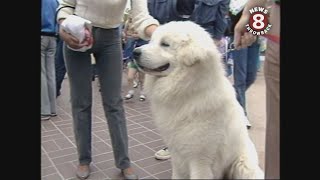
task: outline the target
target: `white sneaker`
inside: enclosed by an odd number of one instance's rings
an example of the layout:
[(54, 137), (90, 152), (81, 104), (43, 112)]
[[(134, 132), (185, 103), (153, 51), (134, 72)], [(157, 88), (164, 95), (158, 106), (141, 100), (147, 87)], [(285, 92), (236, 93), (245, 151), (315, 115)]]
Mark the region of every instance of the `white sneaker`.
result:
[(124, 99), (127, 100), (132, 99), (134, 95), (134, 91), (132, 90), (130, 90), (127, 95), (126, 95)]
[(129, 94), (131, 93), (128, 94), (125, 96), (125, 100), (128, 100), (133, 98), (133, 94)]
[(146, 97), (145, 95), (141, 94), (139, 98), (140, 101), (145, 101)]
[(168, 147), (166, 147), (160, 150), (155, 153), (155, 158), (159, 160), (166, 160), (171, 158), (170, 151), (169, 153)]
[(252, 126), (247, 117), (245, 119), (245, 124), (247, 128), (248, 129), (252, 128), (250, 127)]
[(133, 88), (137, 88), (139, 84), (139, 82), (133, 81)]

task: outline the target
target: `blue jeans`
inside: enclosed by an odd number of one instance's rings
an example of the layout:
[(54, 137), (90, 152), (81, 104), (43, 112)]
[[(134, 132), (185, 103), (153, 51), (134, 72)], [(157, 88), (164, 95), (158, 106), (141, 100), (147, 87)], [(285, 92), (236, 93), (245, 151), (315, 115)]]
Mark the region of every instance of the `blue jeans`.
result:
[(55, 65), (56, 83), (56, 95), (59, 96), (60, 94), (61, 86), (66, 73), (66, 69), (63, 54), (63, 40), (59, 38), (57, 41), (57, 48), (55, 58)]
[(127, 42), (124, 49), (123, 55), (124, 59), (133, 59), (133, 52), (134, 48), (139, 47), (148, 43), (149, 42), (142, 39), (129, 38), (128, 37)]
[(88, 165), (92, 160), (91, 150), (92, 104), (92, 76), (93, 74), (90, 54), (93, 53), (96, 61), (96, 66), (100, 84), (103, 108), (105, 113), (109, 129), (116, 167), (120, 169), (125, 169), (130, 167), (130, 160), (128, 154), (128, 139), (125, 115), (121, 93), (122, 71), (122, 64), (121, 60), (122, 56), (121, 38), (120, 37), (119, 28), (107, 29), (98, 28), (94, 27), (92, 30), (94, 41), (93, 47), (85, 52), (79, 52), (71, 50), (65, 46), (64, 47), (65, 60), (67, 69), (68, 77), (70, 84), (70, 91), (72, 112), (74, 131), (79, 161), (80, 165)]
[(123, 55), (123, 59), (132, 59), (132, 53), (135, 47), (136, 39), (134, 38), (127, 38), (127, 41), (124, 48)]
[(142, 46), (143, 45), (148, 44), (148, 41), (146, 41), (142, 39), (137, 39), (135, 44), (135, 48), (138, 47)]
[(260, 57), (259, 54), (260, 45), (257, 40), (250, 46), (249, 47), (238, 50), (233, 51), (234, 67), (234, 87), (236, 92), (237, 98), (238, 101), (243, 108), (245, 113), (246, 114), (247, 114), (246, 109), (246, 98), (245, 94), (247, 90), (254, 82), (256, 78), (258, 63)]

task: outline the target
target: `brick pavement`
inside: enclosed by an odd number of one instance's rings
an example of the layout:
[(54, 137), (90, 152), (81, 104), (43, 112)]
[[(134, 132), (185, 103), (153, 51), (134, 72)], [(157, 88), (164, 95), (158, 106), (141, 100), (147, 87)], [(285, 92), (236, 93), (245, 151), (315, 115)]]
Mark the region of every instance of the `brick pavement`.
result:
[[(41, 172), (42, 180), (73, 180), (77, 179), (74, 173), (77, 163), (77, 157), (72, 126), (71, 109), (69, 101), (69, 88), (68, 79), (63, 82), (62, 94), (57, 101), (58, 116), (46, 121), (41, 122)], [(127, 121), (129, 140), (129, 152), (132, 164), (141, 179), (169, 179), (171, 176), (171, 164), (170, 160), (160, 161), (154, 159), (154, 153), (158, 150), (165, 146), (152, 120), (150, 109), (148, 101), (140, 102), (137, 97), (124, 103)], [(91, 165), (92, 173), (89, 179), (101, 180), (104, 179), (120, 179), (119, 170), (115, 168), (108, 128), (104, 114), (98, 89), (97, 80), (93, 82), (94, 101), (93, 106), (92, 138), (93, 144), (92, 149), (93, 161)], [(256, 81), (249, 90), (247, 94), (247, 98), (249, 118), (253, 126), (250, 130), (250, 134), (257, 148), (261, 166), (264, 170), (264, 149), (265, 127), (265, 86), (262, 72), (259, 73)], [(126, 90), (126, 81), (124, 76), (123, 86)]]

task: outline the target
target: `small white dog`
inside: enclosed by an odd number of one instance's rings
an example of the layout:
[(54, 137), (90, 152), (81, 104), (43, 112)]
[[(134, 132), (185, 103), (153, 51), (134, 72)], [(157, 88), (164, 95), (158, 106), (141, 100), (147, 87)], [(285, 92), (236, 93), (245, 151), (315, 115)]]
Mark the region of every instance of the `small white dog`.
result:
[(244, 121), (245, 115), (243, 109), (237, 101), (234, 89), (225, 75), (220, 54), (217, 49), (210, 35), (197, 24), (190, 22), (171, 22), (160, 27), (155, 31), (149, 44), (143, 46), (134, 50), (135, 60), (140, 69), (146, 73), (145, 89), (150, 99), (155, 122), (158, 128), (170, 150), (172, 158), (172, 179), (179, 179), (260, 179), (264, 178), (264, 173), (258, 165), (258, 159), (256, 150), (248, 134)]

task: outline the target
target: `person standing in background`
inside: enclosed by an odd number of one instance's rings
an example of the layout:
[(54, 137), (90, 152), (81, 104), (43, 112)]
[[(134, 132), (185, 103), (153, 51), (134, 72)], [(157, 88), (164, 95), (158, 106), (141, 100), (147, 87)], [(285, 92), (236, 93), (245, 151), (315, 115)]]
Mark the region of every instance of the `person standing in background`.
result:
[[(265, 179), (280, 179), (280, 105), (280, 36), (280, 11), (281, 9), (280, 0), (272, 0), (271, 3), (269, 23), (272, 25), (269, 32), (265, 35), (264, 35), (267, 39), (267, 47), (265, 55), (264, 73), (265, 77), (266, 85), (266, 110), (267, 114), (266, 133), (265, 158)], [(250, 17), (249, 9), (253, 7), (260, 6), (266, 7), (267, 0), (249, 0), (242, 14), (240, 19), (236, 25), (234, 30), (235, 32), (235, 48), (239, 49), (250, 45), (256, 41), (256, 37), (251, 34), (252, 33), (246, 32), (245, 26), (248, 22)]]
[(55, 18), (56, 10), (59, 4), (57, 0), (42, 0), (41, 3), (42, 6), (41, 11), (41, 120), (48, 120), (52, 117), (57, 115), (56, 112), (56, 96), (55, 63), (55, 57), (57, 45), (57, 23), (55, 22)]

